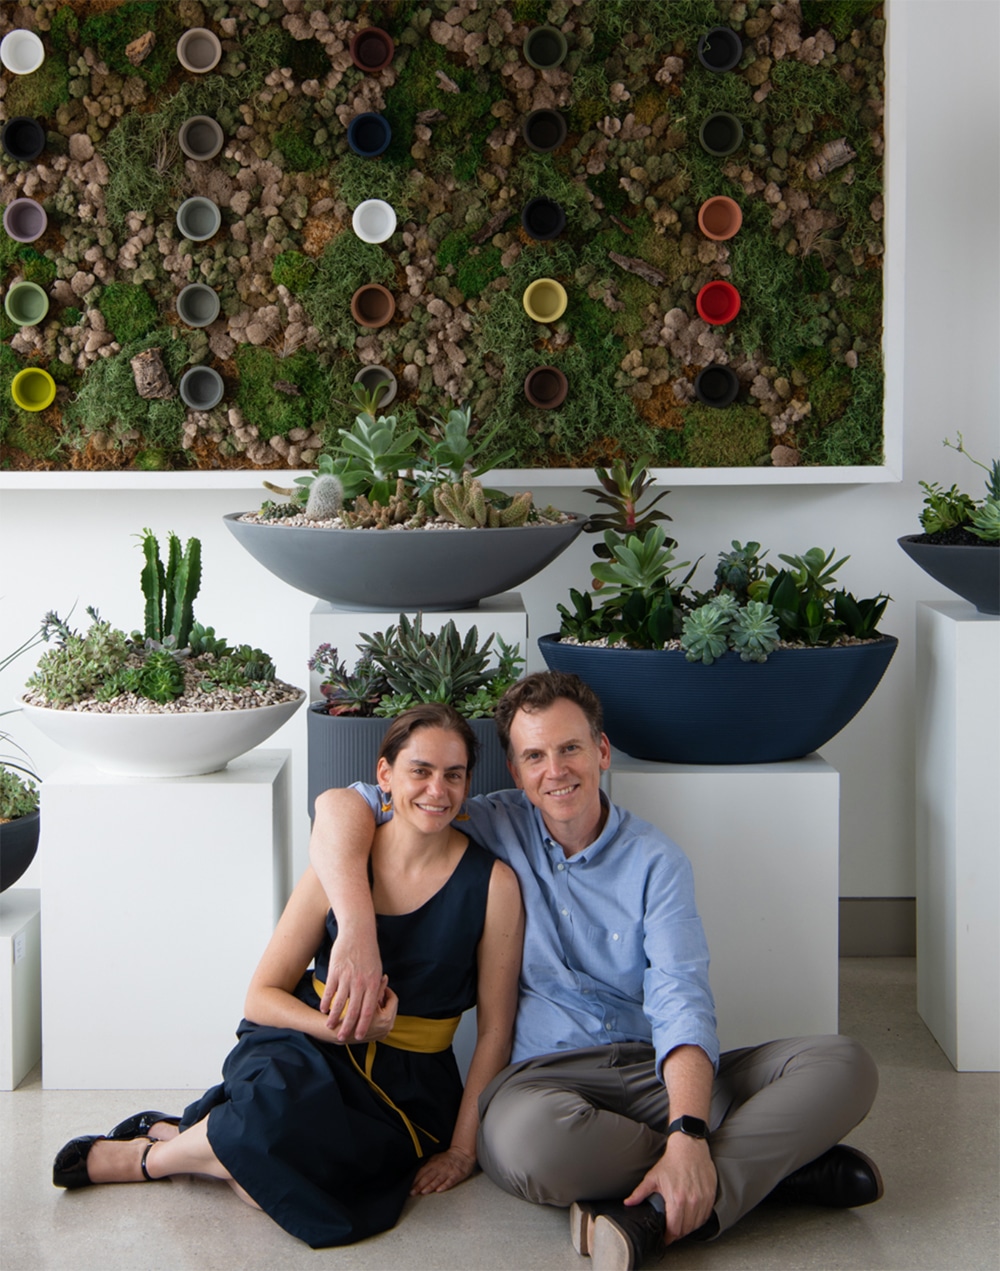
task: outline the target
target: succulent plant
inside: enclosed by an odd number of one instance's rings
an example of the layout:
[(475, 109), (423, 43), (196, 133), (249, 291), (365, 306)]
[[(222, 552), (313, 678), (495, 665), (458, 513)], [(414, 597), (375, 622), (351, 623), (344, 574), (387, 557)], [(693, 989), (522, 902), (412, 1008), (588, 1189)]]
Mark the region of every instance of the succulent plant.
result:
[[(658, 522), (672, 520), (666, 512), (654, 508), (670, 492), (663, 490), (640, 510), (639, 503), (655, 481), (647, 471), (648, 457), (637, 460), (630, 470), (623, 459), (615, 459), (610, 472), (600, 466), (594, 467), (601, 488), (587, 488), (583, 492), (595, 495), (598, 502), (609, 506), (611, 511), (592, 514), (584, 528), (588, 532), (606, 532), (610, 529), (620, 535), (637, 535), (641, 537)], [(612, 554), (606, 542), (594, 547), (595, 555), (610, 560)], [(675, 547), (675, 541), (664, 536), (664, 542)]]
[(9, 766), (5, 764), (0, 766), (0, 822), (15, 820), (38, 810), (39, 800), (37, 787), (31, 777), (22, 777)]

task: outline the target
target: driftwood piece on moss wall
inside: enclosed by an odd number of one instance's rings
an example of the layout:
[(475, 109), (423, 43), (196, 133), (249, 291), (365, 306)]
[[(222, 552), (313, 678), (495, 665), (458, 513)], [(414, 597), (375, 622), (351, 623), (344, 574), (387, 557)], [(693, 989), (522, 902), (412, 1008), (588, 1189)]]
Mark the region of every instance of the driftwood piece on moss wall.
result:
[[(387, 365), (400, 385), (392, 408), (405, 424), (423, 424), (466, 401), (478, 420), (502, 424), (496, 446), (516, 449), (510, 467), (577, 468), (641, 453), (656, 467), (840, 466), (882, 463), (882, 181), (885, 24), (881, 4), (712, 0), (640, 5), (632, 0), (390, 0), (360, 4), (286, 0), (175, 3), (26, 0), (16, 15), (42, 37), (46, 61), (32, 74), (5, 74), (0, 116), (40, 120), (46, 145), (35, 159), (0, 156), (0, 204), (27, 198), (44, 206), (48, 227), (32, 242), (0, 234), (0, 278), (7, 293), (16, 281), (36, 282), (48, 296), (48, 314), (31, 327), (0, 315), (0, 465), (7, 469), (308, 468), (353, 415), (351, 383), (364, 365)], [(213, 411), (196, 413), (164, 387), (201, 362), (221, 373), (227, 393)], [(205, 74), (183, 69), (175, 48), (189, 25), (203, 25), (219, 37), (221, 60)], [(552, 411), (528, 405), (522, 384), (539, 364), (559, 366), (570, 382), (565, 404)], [(58, 386), (52, 407), (23, 410), (11, 399), (12, 378), (28, 365), (46, 368)], [(566, 313), (547, 325), (531, 320), (521, 301), (528, 283), (549, 276), (567, 290)], [(351, 37), (375, 24), (393, 37), (394, 59), (372, 74), (351, 63)], [(392, 140), (378, 158), (360, 157), (347, 142), (351, 118), (369, 111), (388, 120)], [(384, 243), (365, 242), (352, 230), (352, 212), (367, 198), (389, 202), (398, 224)], [(396, 302), (389, 324), (367, 329), (352, 317), (352, 294), (365, 283), (384, 285)], [(694, 393), (698, 371), (716, 362), (733, 369), (741, 387), (735, 402), (719, 410)], [(699, 60), (698, 43), (718, 24), (736, 33), (742, 50), (734, 70), (714, 73)], [(522, 49), (529, 31), (550, 23), (566, 37), (566, 58), (552, 70), (530, 66)], [(567, 135), (552, 152), (533, 150), (522, 137), (523, 120), (537, 109), (560, 113)], [(565, 229), (549, 240), (523, 229), (521, 211), (531, 198), (549, 198), (565, 210)], [(698, 223), (703, 203), (719, 195), (735, 201), (743, 222), (731, 238), (708, 237)], [(697, 294), (718, 280), (738, 290), (739, 314), (721, 325), (698, 316)], [(192, 197), (216, 204), (222, 223), (207, 239), (185, 237), (176, 214)], [(211, 290), (205, 326), (180, 320), (176, 296), (193, 282)], [(132, 368), (159, 350), (161, 388), (141, 390)], [(733, 116), (743, 137), (728, 155), (705, 149), (729, 128)], [(222, 148), (204, 160), (185, 152), (211, 146), (211, 120), (222, 130)], [(3, 8), (0, 35), (11, 27), (13, 10)]]

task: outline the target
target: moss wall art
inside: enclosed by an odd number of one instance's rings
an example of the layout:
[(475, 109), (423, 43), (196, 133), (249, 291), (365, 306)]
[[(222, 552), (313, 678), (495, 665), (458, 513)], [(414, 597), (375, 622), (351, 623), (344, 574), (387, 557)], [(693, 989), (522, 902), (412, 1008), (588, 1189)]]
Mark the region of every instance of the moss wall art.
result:
[[(0, 268), (0, 466), (7, 470), (313, 468), (325, 444), (353, 419), (352, 383), (363, 368), (386, 367), (398, 381), (390, 412), (422, 426), (462, 402), (516, 454), (509, 467), (587, 469), (625, 455), (665, 468), (881, 465), (883, 452), (882, 338), (884, 10), (868, 0), (454, 0), (123, 0), (25, 0), (2, 6), (3, 61)], [(352, 61), (352, 39), (373, 26), (392, 37), (392, 62), (378, 71)], [(390, 205), (396, 226), (381, 242), (377, 216), (356, 234), (353, 213), (369, 199)], [(374, 37), (355, 43), (356, 60), (376, 64)], [(524, 382), (539, 367), (556, 368), (540, 378), (532, 405)], [(186, 36), (196, 71), (179, 61), (177, 41)], [(376, 289), (358, 310), (357, 290)]]

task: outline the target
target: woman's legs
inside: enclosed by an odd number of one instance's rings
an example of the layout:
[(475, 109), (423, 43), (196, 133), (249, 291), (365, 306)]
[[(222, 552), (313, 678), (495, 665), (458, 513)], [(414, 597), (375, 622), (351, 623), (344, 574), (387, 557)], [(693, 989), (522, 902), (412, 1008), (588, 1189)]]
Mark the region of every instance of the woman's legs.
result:
[(87, 1159), (88, 1175), (93, 1183), (134, 1182), (144, 1181), (141, 1164), (144, 1152), (146, 1169), (150, 1177), (155, 1180), (175, 1175), (191, 1174), (226, 1181), (242, 1199), (253, 1207), (260, 1208), (229, 1173), (218, 1159), (207, 1140), (207, 1116), (183, 1132), (159, 1122), (152, 1130), (174, 1131), (169, 1137), (159, 1138), (151, 1134), (152, 1144), (146, 1138), (124, 1141), (101, 1140), (93, 1144)]

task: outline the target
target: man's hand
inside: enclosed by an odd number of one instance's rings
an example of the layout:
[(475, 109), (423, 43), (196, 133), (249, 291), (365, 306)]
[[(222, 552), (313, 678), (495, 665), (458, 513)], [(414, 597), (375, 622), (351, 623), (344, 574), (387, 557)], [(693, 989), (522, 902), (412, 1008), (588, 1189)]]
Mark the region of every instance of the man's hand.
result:
[(335, 941), (331, 952), (325, 988), (319, 1010), (327, 1015), (327, 1027), (334, 1032), (336, 1042), (351, 1043), (370, 1039), (368, 1035), (379, 1008), (386, 982), (382, 969), (378, 947), (375, 942), (347, 945), (341, 936)]
[(664, 1155), (650, 1170), (639, 1185), (625, 1200), (626, 1205), (637, 1205), (654, 1193), (660, 1193), (665, 1205), (665, 1243), (671, 1244), (701, 1227), (709, 1219), (716, 1197), (717, 1175), (707, 1142), (679, 1133), (674, 1133), (668, 1139)]
[(476, 1157), (453, 1147), (431, 1157), (419, 1169), (411, 1189), (411, 1195), (421, 1195), (446, 1191), (463, 1181), (471, 1175), (476, 1165)]

